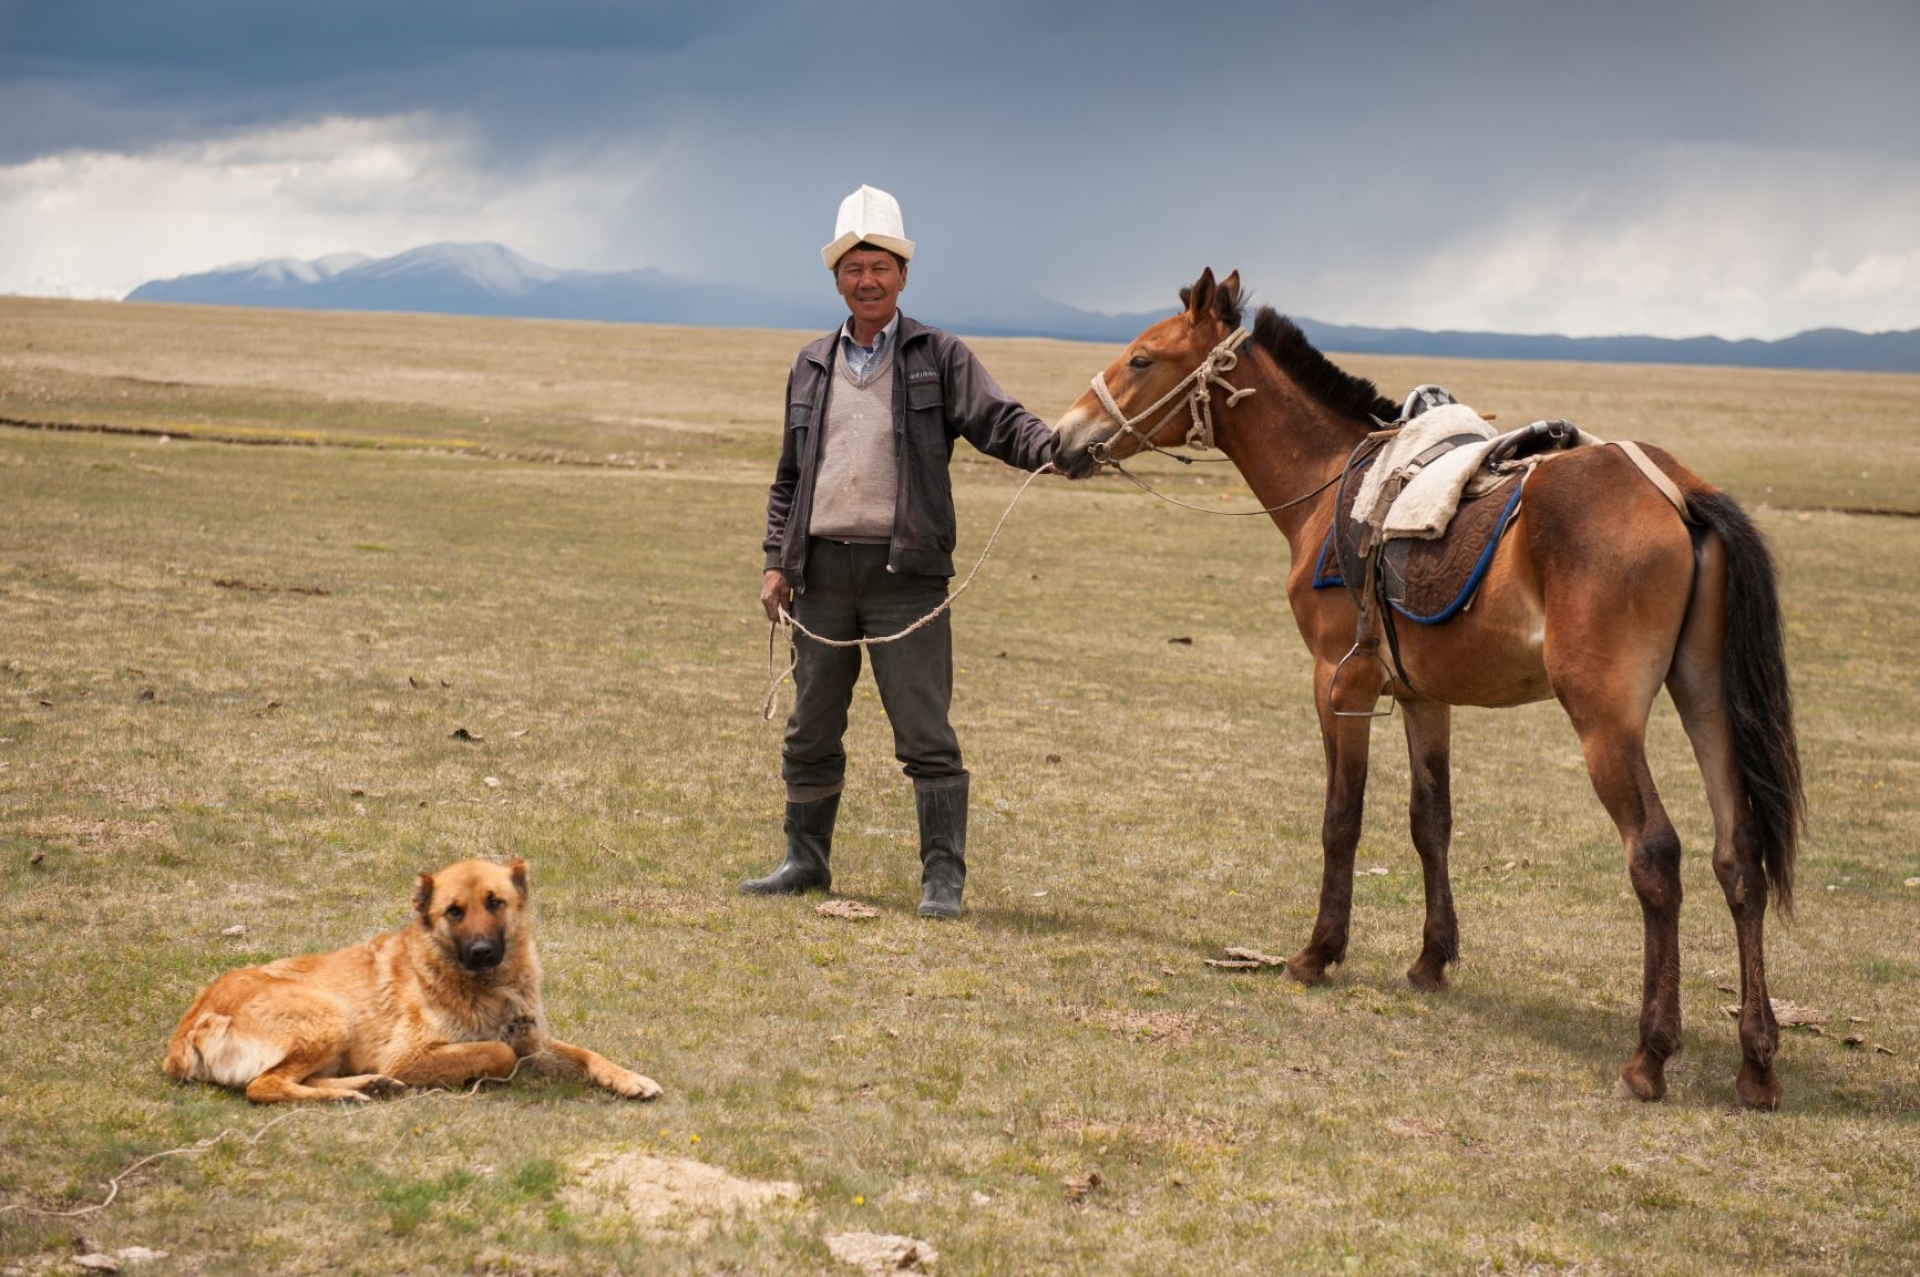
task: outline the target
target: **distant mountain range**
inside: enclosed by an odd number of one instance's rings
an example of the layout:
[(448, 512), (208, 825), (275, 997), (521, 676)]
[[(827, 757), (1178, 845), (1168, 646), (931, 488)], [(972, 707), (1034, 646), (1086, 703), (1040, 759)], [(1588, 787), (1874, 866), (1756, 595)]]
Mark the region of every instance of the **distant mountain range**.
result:
[(428, 244), (385, 259), (343, 253), (306, 262), (287, 258), (241, 264), (141, 285), (126, 300), (351, 311), (366, 310), (738, 327), (815, 328), (833, 323), (833, 308), (687, 280), (649, 269), (615, 272), (562, 270), (535, 263), (500, 244)]
[[(383, 259), (343, 253), (308, 261), (285, 258), (243, 264), (141, 285), (126, 300), (330, 310), (369, 310), (737, 327), (824, 329), (844, 316), (836, 298), (803, 299), (690, 280), (651, 269), (613, 272), (567, 271), (540, 265), (497, 243), (429, 245)], [(1643, 337), (1579, 337), (1341, 326), (1295, 316), (1311, 340), (1324, 350), (1353, 353), (1533, 360), (1668, 363), (1920, 373), (1920, 330), (1869, 334), (1827, 327), (1774, 341)], [(1126, 340), (1168, 311), (1104, 315), (1030, 295), (996, 298), (990, 305), (934, 304), (927, 318), (954, 331), (981, 336), (1039, 336), (1102, 341)]]

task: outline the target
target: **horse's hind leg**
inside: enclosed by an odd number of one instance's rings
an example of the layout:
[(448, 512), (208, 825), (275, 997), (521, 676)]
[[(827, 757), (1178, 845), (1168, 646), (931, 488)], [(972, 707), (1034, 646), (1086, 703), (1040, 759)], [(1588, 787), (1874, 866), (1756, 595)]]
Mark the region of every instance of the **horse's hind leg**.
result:
[(1643, 997), (1638, 1044), (1621, 1072), (1621, 1093), (1648, 1102), (1662, 1098), (1666, 1092), (1665, 1063), (1681, 1046), (1678, 922), (1682, 895), (1679, 839), (1655, 789), (1645, 754), (1645, 727), (1652, 697), (1625, 693), (1588, 701), (1563, 692), (1561, 698), (1578, 731), (1590, 779), (1622, 837), (1631, 882), (1642, 907), (1644, 931)]
[(1777, 1109), (1783, 1092), (1773, 1064), (1778, 1045), (1778, 1026), (1769, 1001), (1765, 972), (1763, 930), (1768, 888), (1758, 846), (1758, 833), (1740, 778), (1731, 743), (1721, 687), (1721, 656), (1724, 640), (1724, 576), (1717, 571), (1718, 541), (1707, 542), (1695, 602), (1667, 684), (1704, 776), (1715, 829), (1713, 865), (1734, 921), (1741, 978), (1740, 1037), (1742, 1062), (1735, 1087), (1741, 1101), (1750, 1108)]
[(1406, 976), (1415, 988), (1437, 990), (1447, 988), (1446, 966), (1458, 958), (1458, 931), (1448, 866), (1451, 825), (1450, 778), (1450, 707), (1434, 701), (1402, 701), (1411, 775), (1410, 821), (1412, 838), (1422, 864), (1426, 903), (1422, 951)]
[(1317, 919), (1309, 943), (1286, 964), (1289, 976), (1303, 983), (1316, 983), (1324, 977), (1325, 969), (1344, 960), (1350, 928), (1355, 854), (1362, 827), (1371, 720), (1364, 717), (1347, 718), (1334, 716), (1327, 692), (1331, 665), (1316, 672), (1316, 699), (1326, 756), (1326, 790), (1322, 829), (1323, 871)]

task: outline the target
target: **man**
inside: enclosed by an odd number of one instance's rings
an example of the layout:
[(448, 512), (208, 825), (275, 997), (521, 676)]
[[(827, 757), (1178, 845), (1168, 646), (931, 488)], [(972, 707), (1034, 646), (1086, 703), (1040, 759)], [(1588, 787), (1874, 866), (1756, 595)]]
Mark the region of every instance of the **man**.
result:
[[(905, 317), (896, 305), (914, 252), (893, 196), (864, 185), (841, 203), (834, 240), (821, 251), (850, 315), (840, 329), (801, 350), (788, 381), (783, 448), (769, 495), (761, 603), (771, 620), (785, 607), (811, 633), (839, 642), (897, 634), (939, 607), (946, 597), (957, 536), (949, 468), (955, 437), (1020, 469), (1037, 470), (1052, 458), (1052, 429), (1002, 391), (958, 338)], [(949, 715), (953, 675), (949, 615), (944, 614), (903, 640), (869, 646), (875, 679), (904, 771), (913, 780), (923, 869), (920, 917), (961, 916), (969, 781)], [(847, 765), (841, 742), (861, 661), (859, 647), (830, 647), (800, 635), (794, 697), (783, 743), (786, 855), (771, 875), (739, 884), (748, 894), (790, 894), (829, 888), (831, 840)]]

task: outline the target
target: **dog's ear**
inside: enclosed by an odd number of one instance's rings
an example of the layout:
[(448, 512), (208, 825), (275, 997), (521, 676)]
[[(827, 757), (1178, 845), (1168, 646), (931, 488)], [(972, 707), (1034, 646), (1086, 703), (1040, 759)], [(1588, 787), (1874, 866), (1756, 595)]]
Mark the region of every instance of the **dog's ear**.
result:
[(423, 872), (418, 874), (412, 900), (414, 911), (424, 919), (430, 910), (433, 898), (434, 880), (431, 874)]
[(517, 891), (522, 902), (526, 900), (528, 893), (528, 872), (525, 860), (516, 858), (507, 865), (510, 874), (510, 878)]

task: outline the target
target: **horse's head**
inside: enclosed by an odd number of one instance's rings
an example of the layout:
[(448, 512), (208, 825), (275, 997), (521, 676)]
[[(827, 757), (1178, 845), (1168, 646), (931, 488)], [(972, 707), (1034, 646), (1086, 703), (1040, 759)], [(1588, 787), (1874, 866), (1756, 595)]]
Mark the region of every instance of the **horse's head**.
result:
[(1071, 478), (1086, 478), (1106, 459), (1121, 460), (1148, 446), (1173, 447), (1184, 441), (1193, 420), (1183, 389), (1195, 381), (1195, 373), (1239, 327), (1242, 307), (1241, 286), (1237, 270), (1218, 283), (1209, 267), (1192, 286), (1180, 292), (1186, 311), (1151, 326), (1135, 337), (1054, 426), (1057, 441), (1054, 468)]

